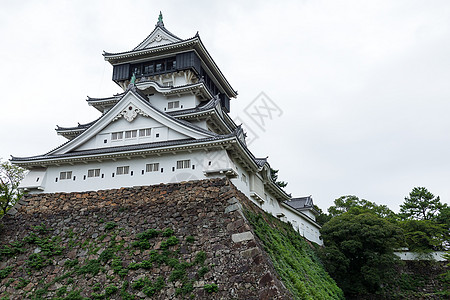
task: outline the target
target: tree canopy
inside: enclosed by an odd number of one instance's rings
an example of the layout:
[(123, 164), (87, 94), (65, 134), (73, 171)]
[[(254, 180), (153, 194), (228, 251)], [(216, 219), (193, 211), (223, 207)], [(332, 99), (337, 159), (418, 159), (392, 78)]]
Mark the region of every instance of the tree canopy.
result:
[(278, 186), (282, 188), (286, 187), (288, 183), (283, 181), (278, 181), (278, 174), (279, 170), (276, 170), (271, 168), (270, 170), (270, 174), (272, 179)]
[(322, 258), (328, 271), (348, 296), (355, 296), (359, 294), (371, 293), (376, 292), (389, 277), (393, 270), (392, 266), (398, 259), (393, 253), (395, 248), (397, 248), (402, 240), (402, 232), (399, 227), (372, 212), (358, 212), (355, 210), (342, 213), (334, 217), (322, 227), (321, 233), (326, 247), (322, 251)]
[(405, 201), (400, 207), (400, 216), (404, 219), (429, 220), (434, 219), (442, 208), (445, 206), (440, 202), (440, 197), (438, 196), (436, 197), (424, 187), (414, 187), (412, 191), (410, 192), (409, 197), (405, 197)]
[(369, 201), (364, 199), (360, 199), (356, 196), (352, 195), (347, 195), (334, 200), (334, 206), (329, 207), (328, 211), (331, 217), (334, 217), (343, 214), (343, 213), (353, 211), (361, 213), (364, 212), (371, 212), (383, 218), (393, 218), (396, 214), (385, 205), (379, 205), (374, 202)]
[(5, 214), (9, 208), (13, 206), (24, 194), (18, 190), (19, 182), (24, 178), (25, 170), (19, 167), (12, 165), (8, 162), (0, 162), (0, 215)]
[(409, 194), (409, 197), (405, 197), (404, 203), (400, 207), (400, 215), (401, 220), (399, 224), (404, 231), (405, 239), (410, 250), (423, 252), (444, 250), (449, 246), (450, 238), (450, 208), (445, 204), (441, 203), (439, 196), (434, 195), (424, 187), (414, 187)]

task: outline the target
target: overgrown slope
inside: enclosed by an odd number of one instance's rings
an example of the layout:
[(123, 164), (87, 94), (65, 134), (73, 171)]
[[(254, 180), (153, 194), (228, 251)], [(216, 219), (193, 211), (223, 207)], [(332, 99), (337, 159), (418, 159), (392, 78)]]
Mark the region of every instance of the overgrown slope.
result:
[(269, 255), (274, 265), (277, 272), (286, 286), (292, 293), (296, 299), (344, 299), (342, 291), (324, 269), (311, 246), (294, 230), (290, 224), (283, 223), (274, 217), (266, 213), (258, 211), (250, 206), (245, 212), (246, 217), (252, 226), (258, 238), (262, 241), (265, 252)]

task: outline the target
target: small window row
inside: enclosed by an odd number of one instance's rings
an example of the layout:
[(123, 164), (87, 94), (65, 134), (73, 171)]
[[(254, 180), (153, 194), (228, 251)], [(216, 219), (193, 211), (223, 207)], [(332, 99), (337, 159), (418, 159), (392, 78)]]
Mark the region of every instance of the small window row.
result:
[[(133, 177), (133, 171), (130, 171), (130, 166), (118, 166), (115, 173), (112, 173), (112, 178), (116, 175), (125, 175), (129, 174)], [(159, 172), (163, 173), (163, 168), (160, 168), (160, 163), (148, 163), (145, 167), (145, 172)], [(176, 162), (176, 169), (186, 169), (190, 168), (195, 169), (195, 165), (191, 165), (191, 160), (180, 160)], [(59, 177), (55, 178), (56, 183), (59, 180), (67, 180), (71, 179), (76, 180), (76, 176), (72, 176), (72, 171), (61, 171)], [(90, 178), (96, 177), (100, 177), (104, 178), (104, 174), (101, 174), (101, 169), (89, 169), (87, 173), (87, 177)], [(175, 167), (173, 167), (171, 171), (175, 171)], [(144, 174), (144, 170), (142, 170), (142, 174)], [(86, 179), (86, 175), (84, 175), (84, 179)]]
[(147, 137), (151, 136), (151, 128), (144, 128), (146, 129), (132, 130), (116, 132), (111, 133), (111, 140), (113, 141), (118, 140), (122, 140), (125, 136), (125, 139), (136, 138), (139, 134), (139, 137)]

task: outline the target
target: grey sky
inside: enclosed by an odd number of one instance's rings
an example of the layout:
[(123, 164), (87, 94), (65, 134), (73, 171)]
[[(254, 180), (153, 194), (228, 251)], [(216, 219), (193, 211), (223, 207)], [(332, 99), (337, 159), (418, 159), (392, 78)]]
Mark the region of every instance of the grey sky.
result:
[[(338, 196), (352, 194), (388, 206), (395, 210), (414, 186), (425, 186), (445, 202), (450, 203), (450, 84), (450, 1), (319, 1), (310, 1), (163, 1), (10, 1), (2, 3), (0, 14), (2, 108), (0, 157), (37, 155), (47, 152), (65, 141), (54, 132), (55, 125), (70, 126), (91, 121), (100, 115), (84, 101), (87, 95), (94, 97), (110, 96), (121, 89), (111, 81), (112, 67), (102, 59), (102, 51), (117, 52), (129, 50), (138, 44), (153, 30), (159, 11), (163, 11), (165, 27), (181, 38), (193, 37), (197, 30), (208, 50), (239, 95), (231, 104), (232, 116), (245, 122), (259, 136), (250, 146), (256, 156), (269, 156), (269, 163), (279, 171), (280, 179), (290, 182), (286, 190), (295, 196), (312, 195), (317, 205), (326, 210)], [(282, 111), (282, 115), (267, 121), (263, 131), (252, 122), (243, 110), (263, 91)]]

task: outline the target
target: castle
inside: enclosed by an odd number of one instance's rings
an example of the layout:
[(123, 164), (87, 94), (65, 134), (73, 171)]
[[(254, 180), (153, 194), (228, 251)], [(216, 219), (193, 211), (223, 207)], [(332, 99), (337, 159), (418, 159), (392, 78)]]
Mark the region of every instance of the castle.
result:
[(315, 221), (316, 214), (311, 197), (293, 198), (275, 183), (271, 176), (271, 169), (266, 158), (256, 158), (247, 147), (245, 134), (241, 126), (236, 125), (229, 115), (231, 99), (236, 98), (237, 94), (207, 51), (197, 32), (193, 38), (181, 39), (166, 29), (160, 13), (155, 29), (138, 45), (130, 51), (118, 53), (103, 53), (104, 59), (113, 65), (112, 79), (123, 89), (122, 93), (105, 98), (88, 98), (87, 103), (99, 111), (102, 115), (92, 122), (71, 127), (57, 127), (56, 132), (69, 140), (46, 154), (28, 157), (12, 157), (11, 162), (29, 170), (19, 188), (31, 193), (42, 193), (92, 191), (223, 177), (228, 177), (233, 184), (258, 206), (284, 221), (289, 223), (307, 239), (322, 245), (319, 232), (320, 227)]

